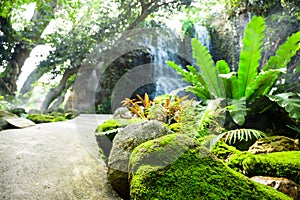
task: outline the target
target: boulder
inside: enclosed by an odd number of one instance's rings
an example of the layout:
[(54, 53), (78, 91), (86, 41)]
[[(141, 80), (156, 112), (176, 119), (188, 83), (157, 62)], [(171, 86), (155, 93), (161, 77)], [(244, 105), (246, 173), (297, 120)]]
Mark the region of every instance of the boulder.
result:
[(9, 124), (6, 119), (11, 118), (18, 118), (18, 116), (14, 114), (7, 111), (1, 110), (0, 113), (0, 131), (8, 128), (9, 126)]
[(133, 118), (133, 116), (131, 112), (130, 112), (128, 108), (124, 107), (120, 107), (114, 111), (113, 116), (114, 119), (129, 119)]
[(153, 139), (172, 133), (164, 126), (159, 122), (154, 120), (150, 120), (152, 121), (147, 121), (131, 124), (127, 126), (119, 132), (118, 132), (113, 141), (113, 145), (111, 151), (108, 161), (108, 178), (114, 190), (118, 192), (120, 196), (124, 199), (130, 199), (129, 193), (128, 170), (128, 165), (130, 156), (132, 151), (139, 145), (149, 140)]
[(130, 172), (130, 199), (203, 199), (207, 200), (224, 199), (237, 199), (241, 200), (248, 199), (256, 200), (267, 199), (290, 199), (289, 197), (274, 189), (255, 182), (242, 174), (235, 171), (226, 166), (223, 162), (219, 160), (207, 149), (201, 146), (196, 146), (192, 139), (185, 135), (173, 134), (146, 142), (136, 148), (131, 155), (129, 166)]
[(227, 165), (231, 168), (241, 172), (250, 177), (255, 176), (261, 176), (282, 177), (287, 178), (292, 180), (298, 184), (300, 184), (300, 178), (299, 174), (300, 168), (300, 151), (286, 151), (282, 152), (277, 152), (266, 154), (260, 154), (254, 155), (248, 152), (241, 152), (237, 153), (229, 158)]
[(256, 141), (249, 149), (248, 151), (254, 154), (268, 153), (286, 151), (291, 151), (298, 150), (300, 149), (299, 140), (300, 139), (293, 139), (283, 136), (270, 136), (272, 137), (265, 138), (261, 138)]
[(265, 176), (255, 176), (251, 178), (251, 179), (257, 182), (265, 185), (270, 186), (279, 191), (294, 199), (300, 199), (300, 185), (286, 178), (271, 177)]

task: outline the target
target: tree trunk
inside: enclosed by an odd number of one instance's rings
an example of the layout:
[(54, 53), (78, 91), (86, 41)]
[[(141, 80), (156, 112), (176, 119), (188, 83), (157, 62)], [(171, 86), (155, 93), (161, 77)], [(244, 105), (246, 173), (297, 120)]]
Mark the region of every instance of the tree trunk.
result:
[(44, 100), (40, 109), (43, 111), (47, 110), (49, 106), (55, 99), (61, 95), (63, 91), (69, 87), (71, 86), (66, 83), (68, 83), (68, 79), (73, 75), (77, 73), (79, 69), (79, 66), (71, 69), (68, 69), (65, 71), (61, 80), (57, 87), (51, 89)]
[(51, 69), (49, 68), (44, 68), (46, 67), (40, 68), (42, 67), (37, 66), (30, 74), (27, 78), (22, 87), (20, 91), (19, 98), (20, 99), (25, 103), (29, 100), (29, 95), (27, 95), (33, 88), (33, 84), (38, 80), (46, 73)]
[[(18, 40), (17, 34), (12, 27), (11, 21), (10, 17), (6, 18), (1, 17), (1, 30), (4, 34), (4, 40), (2, 44), (8, 43), (7, 47), (8, 46), (13, 46), (9, 52), (3, 52), (7, 54), (5, 59), (8, 63), (5, 67), (5, 69), (0, 79), (0, 94), (14, 96), (17, 89), (17, 85), (16, 83), (18, 79), (25, 61), (29, 56), (34, 46), (39, 43), (40, 37), (45, 29), (48, 25), (53, 17), (54, 11), (57, 5), (57, 0), (53, 0), (50, 5), (46, 8), (42, 6), (37, 8), (34, 12), (30, 25), (24, 29), (24, 31), (18, 34), (26, 35), (28, 36)], [(41, 19), (45, 19), (42, 22)], [(29, 43), (27, 41), (33, 41)], [(10, 52), (13, 52), (12, 55)]]

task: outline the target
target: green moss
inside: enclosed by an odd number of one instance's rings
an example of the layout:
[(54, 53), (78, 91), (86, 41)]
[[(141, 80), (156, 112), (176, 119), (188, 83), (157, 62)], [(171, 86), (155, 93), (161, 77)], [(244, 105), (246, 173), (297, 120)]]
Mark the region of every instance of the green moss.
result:
[(131, 119), (110, 119), (106, 121), (97, 127), (96, 131), (99, 132), (103, 132), (112, 130), (117, 128), (121, 128), (134, 123), (144, 121), (143, 119), (138, 118), (135, 118)]
[(229, 156), (234, 154), (238, 152), (239, 152), (235, 147), (231, 146), (230, 146), (223, 141), (218, 141), (214, 146), (211, 151), (214, 155), (215, 155), (220, 159), (224, 160), (228, 158)]
[[(131, 183), (131, 199), (203, 199), (207, 200), (224, 199), (233, 199), (237, 200), (254, 199), (260, 200), (263, 199), (290, 199), (290, 198), (272, 188), (256, 183), (243, 175), (229, 168), (222, 162), (214, 158), (206, 149), (200, 148), (190, 149), (185, 152), (177, 159), (169, 165), (163, 168), (160, 167), (154, 163), (150, 163), (140, 166), (132, 176)], [(150, 142), (146, 147), (151, 148)], [(137, 153), (139, 150), (135, 150)]]
[[(148, 141), (142, 144), (135, 148), (132, 154), (130, 159), (131, 167), (131, 171), (136, 171), (139, 167), (143, 165), (154, 164), (158, 166), (166, 166), (170, 164), (191, 147), (195, 144), (193, 140), (187, 136), (182, 134), (170, 134), (157, 139)], [(143, 156), (146, 152), (147, 156)]]
[(64, 113), (53, 113), (49, 114), (29, 114), (26, 118), (36, 123), (46, 123), (53, 122), (64, 121), (72, 118), (72, 116), (63, 114)]
[(167, 128), (172, 131), (175, 132), (180, 132), (180, 129), (182, 124), (180, 123), (173, 123), (169, 125), (168, 124)]
[(255, 175), (269, 176), (284, 177), (290, 179), (299, 184), (300, 184), (300, 151), (288, 151), (286, 152), (276, 152), (268, 154), (263, 154), (247, 156), (244, 159), (242, 163), (242, 169), (246, 172), (248, 176), (257, 176)]

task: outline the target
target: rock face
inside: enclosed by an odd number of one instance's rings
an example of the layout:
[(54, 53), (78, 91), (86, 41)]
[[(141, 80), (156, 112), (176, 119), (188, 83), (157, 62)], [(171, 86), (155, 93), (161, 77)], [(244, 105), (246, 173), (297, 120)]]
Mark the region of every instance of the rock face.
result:
[(256, 141), (249, 149), (248, 151), (254, 154), (268, 153), (285, 151), (289, 151), (298, 150), (300, 149), (299, 140), (300, 139), (293, 139), (283, 136), (271, 136), (273, 137), (265, 138), (261, 138)]
[(300, 185), (286, 178), (269, 177), (259, 176), (254, 176), (256, 177), (252, 177), (251, 179), (257, 182), (265, 185), (270, 186), (279, 191), (294, 199), (300, 199)]
[[(272, 188), (259, 184), (227, 167), (224, 163), (220, 161), (211, 153), (206, 148), (193, 145), (193, 141), (185, 135), (176, 135), (172, 134), (153, 140), (144, 143), (136, 148), (131, 155), (130, 164), (130, 195), (131, 199), (203, 199), (207, 200), (222, 199), (237, 199), (242, 200), (250, 198), (254, 200), (267, 199), (290, 199), (290, 198)], [(164, 162), (167, 158), (167, 163)]]
[(150, 121), (141, 122), (133, 124), (127, 126), (118, 133), (113, 140), (113, 144), (111, 152), (108, 161), (108, 178), (114, 190), (118, 192), (121, 197), (125, 199), (130, 199), (129, 193), (128, 170), (128, 165), (130, 156), (133, 150), (139, 145), (149, 140), (157, 138), (172, 133), (159, 122), (154, 120)]

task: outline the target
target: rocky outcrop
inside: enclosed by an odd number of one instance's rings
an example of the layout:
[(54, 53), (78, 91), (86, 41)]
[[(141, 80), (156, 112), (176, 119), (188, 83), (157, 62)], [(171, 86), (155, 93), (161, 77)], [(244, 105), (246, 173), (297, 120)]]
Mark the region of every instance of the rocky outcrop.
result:
[(251, 179), (257, 182), (265, 185), (270, 186), (279, 191), (296, 200), (299, 199), (300, 199), (300, 185), (286, 178), (271, 177), (263, 176), (255, 176), (251, 178)]
[(248, 151), (254, 154), (269, 153), (276, 152), (287, 151), (300, 150), (299, 139), (293, 139), (283, 136), (274, 136), (266, 138), (261, 138), (256, 141), (249, 149)]
[(136, 148), (131, 155), (130, 164), (130, 193), (131, 199), (205, 199), (209, 200), (220, 199), (251, 199), (255, 200), (266, 199), (290, 199), (290, 198), (274, 189), (257, 183), (237, 172), (227, 167), (223, 162), (218, 159), (204, 147), (195, 146), (192, 139), (185, 135), (176, 134), (172, 134), (153, 140), (144, 143)]
[(130, 156), (133, 150), (139, 145), (149, 140), (157, 138), (172, 133), (159, 122), (154, 120), (150, 121), (141, 122), (133, 124), (127, 126), (119, 132), (117, 134), (114, 139), (112, 149), (108, 161), (108, 178), (114, 190), (118, 192), (121, 197), (125, 199), (130, 199), (129, 193), (128, 170), (128, 165)]

